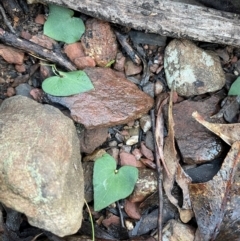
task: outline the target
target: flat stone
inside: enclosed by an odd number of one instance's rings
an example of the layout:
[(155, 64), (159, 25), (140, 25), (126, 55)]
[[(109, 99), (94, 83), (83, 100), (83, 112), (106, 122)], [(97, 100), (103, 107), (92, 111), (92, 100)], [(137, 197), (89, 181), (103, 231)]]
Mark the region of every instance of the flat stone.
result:
[(84, 70), (91, 80), (95, 89), (87, 92), (67, 97), (61, 97), (49, 96), (49, 99), (54, 102), (61, 104), (69, 108), (72, 117), (76, 122), (81, 123), (88, 129), (92, 129), (98, 127), (108, 127), (127, 123), (140, 117), (148, 112), (152, 107), (154, 102), (152, 98), (137, 88), (137, 86), (126, 79), (118, 76), (115, 71), (108, 68), (99, 68), (88, 68)]
[(95, 19), (88, 19), (85, 24), (86, 29), (81, 39), (84, 50), (86, 55), (92, 57), (95, 61), (97, 65), (101, 67), (105, 67), (110, 61), (115, 60), (117, 53), (117, 43), (115, 34), (113, 32), (109, 23), (93, 18)]
[(212, 96), (212, 97), (203, 101), (194, 101), (186, 100), (179, 103), (173, 106), (173, 116), (175, 124), (174, 128), (175, 132), (175, 137), (179, 148), (183, 158), (183, 162), (190, 164), (197, 164), (206, 162), (211, 161), (218, 157), (222, 152), (224, 148), (223, 143), (220, 138), (215, 135), (194, 120), (192, 116), (192, 112), (197, 111), (209, 122), (215, 122), (216, 120), (209, 118), (216, 112), (216, 107), (219, 101), (219, 97)]
[(30, 224), (37, 227), (47, 230), (59, 236), (65, 236), (75, 233), (80, 228), (82, 220), (82, 209), (84, 202), (84, 187), (79, 142), (74, 124), (71, 119), (62, 114), (59, 110), (52, 106), (40, 104), (30, 98), (22, 96), (15, 96), (5, 100), (0, 107), (0, 151), (1, 155), (0, 170), (0, 201), (8, 207), (26, 215)]
[(2, 56), (5, 61), (11, 64), (15, 64), (22, 65), (24, 60), (24, 52), (21, 51), (15, 48), (11, 47), (1, 44), (0, 45), (0, 56)]
[(164, 65), (166, 76), (167, 82), (170, 89), (172, 88), (172, 83), (175, 79), (175, 88), (178, 94), (182, 96), (188, 96), (204, 94), (204, 93), (217, 91), (223, 87), (225, 83), (224, 73), (222, 69), (219, 57), (214, 52), (206, 51), (196, 46), (195, 44), (188, 40), (179, 40), (175, 39), (169, 43), (165, 50)]
[(88, 153), (92, 153), (94, 150), (105, 142), (108, 136), (108, 128), (104, 127), (103, 128), (87, 129), (82, 130), (78, 135), (80, 139), (81, 152)]

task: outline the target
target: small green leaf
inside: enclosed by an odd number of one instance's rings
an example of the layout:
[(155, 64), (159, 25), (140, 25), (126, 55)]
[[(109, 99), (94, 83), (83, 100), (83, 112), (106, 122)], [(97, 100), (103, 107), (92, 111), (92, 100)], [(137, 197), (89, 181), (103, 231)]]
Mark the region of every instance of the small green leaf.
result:
[(60, 76), (56, 76), (50, 77), (44, 80), (42, 84), (42, 89), (47, 93), (56, 96), (67, 96), (76, 94), (88, 91), (94, 88), (94, 87), (91, 81), (87, 75), (84, 71), (79, 71), (65, 72), (59, 71), (57, 72), (61, 75)]
[(84, 32), (85, 31), (85, 27), (83, 22), (80, 18), (72, 17), (74, 13), (72, 10), (59, 6), (50, 4), (49, 7), (49, 15), (44, 25), (44, 34), (58, 41), (62, 41), (66, 43), (73, 43), (79, 40)]
[(109, 154), (105, 154), (96, 160), (94, 166), (93, 180), (94, 194), (94, 210), (97, 211), (102, 209), (106, 207), (112, 203), (121, 199), (125, 198), (131, 194), (134, 188), (134, 186), (138, 178), (138, 168), (131, 166), (124, 166), (117, 170), (116, 169), (116, 162), (113, 157), (112, 158)]
[(229, 93), (228, 91), (228, 95), (240, 95), (240, 77), (238, 77), (233, 83), (230, 88)]

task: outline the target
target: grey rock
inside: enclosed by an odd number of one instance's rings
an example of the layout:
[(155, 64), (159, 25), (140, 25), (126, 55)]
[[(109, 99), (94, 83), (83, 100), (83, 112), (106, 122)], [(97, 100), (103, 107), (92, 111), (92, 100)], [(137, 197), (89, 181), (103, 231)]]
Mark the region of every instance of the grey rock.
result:
[(49, 231), (59, 236), (63, 236), (73, 234), (80, 228), (82, 220), (82, 209), (84, 202), (84, 186), (79, 143), (75, 127), (71, 119), (65, 116), (57, 109), (49, 105), (42, 105), (29, 98), (21, 96), (17, 96), (6, 99), (0, 107), (0, 151), (1, 155), (0, 170), (0, 201), (8, 207), (26, 215), (30, 224)]
[(148, 82), (145, 86), (144, 84), (143, 90), (145, 93), (149, 95), (153, 98), (154, 98), (154, 83), (150, 82)]
[(15, 88), (16, 91), (16, 95), (20, 95), (28, 97), (32, 99), (33, 99), (31, 95), (30, 96), (30, 91), (34, 88), (32, 87), (28, 84), (27, 83), (23, 83), (19, 85)]
[(152, 131), (147, 131), (146, 134), (145, 143), (147, 148), (148, 148), (153, 151), (154, 151), (154, 139)]
[(172, 82), (175, 81), (175, 88), (178, 94), (182, 96), (188, 96), (204, 94), (204, 93), (217, 91), (223, 87), (225, 83), (225, 78), (223, 70), (221, 66), (220, 59), (214, 52), (206, 51), (196, 46), (195, 44), (188, 40), (179, 40), (175, 39), (169, 43), (165, 50), (164, 65), (166, 76), (167, 82), (170, 89), (172, 88)]

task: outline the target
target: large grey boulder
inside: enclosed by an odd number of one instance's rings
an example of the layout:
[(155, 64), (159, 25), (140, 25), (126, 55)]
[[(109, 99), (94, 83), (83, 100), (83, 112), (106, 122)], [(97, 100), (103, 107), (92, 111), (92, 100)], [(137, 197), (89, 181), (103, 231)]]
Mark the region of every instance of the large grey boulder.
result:
[(221, 66), (220, 59), (214, 52), (206, 51), (198, 47), (192, 42), (188, 40), (179, 40), (175, 39), (169, 43), (165, 50), (164, 63), (164, 67), (166, 75), (167, 83), (171, 90), (173, 81), (175, 81), (175, 88), (178, 94), (182, 96), (187, 96), (198, 95), (219, 90), (224, 86), (225, 82), (225, 78), (223, 70)]
[(15, 96), (4, 101), (0, 107), (0, 202), (13, 209), (25, 214), (30, 224), (49, 231), (59, 236), (63, 236), (73, 234), (80, 228), (82, 219), (82, 209), (84, 202), (84, 187), (79, 142), (74, 124), (72, 120), (64, 115), (57, 109), (49, 105), (42, 105), (29, 98), (21, 96)]

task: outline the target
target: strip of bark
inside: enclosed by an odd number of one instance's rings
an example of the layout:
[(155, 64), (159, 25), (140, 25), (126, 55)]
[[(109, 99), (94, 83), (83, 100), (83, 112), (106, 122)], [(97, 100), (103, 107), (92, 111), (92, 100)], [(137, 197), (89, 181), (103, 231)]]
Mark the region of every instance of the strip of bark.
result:
[(25, 52), (29, 53), (31, 55), (47, 60), (63, 67), (70, 71), (76, 70), (76, 67), (68, 60), (62, 55), (60, 51), (53, 51), (42, 47), (30, 41), (20, 38), (15, 35), (3, 30), (4, 29), (0, 28), (0, 41), (7, 45), (9, 45), (22, 50)]
[(147, 0), (149, 1), (141, 0), (136, 1), (134, 0), (80, 0), (42, 0), (42, 2), (48, 3), (52, 3), (64, 6), (94, 17), (102, 19), (107, 21), (136, 29), (171, 37), (176, 38), (186, 38), (199, 41), (211, 42), (236, 46), (240, 46), (240, 20), (240, 15), (231, 13), (218, 11), (213, 9), (182, 3), (174, 2), (167, 0)]

